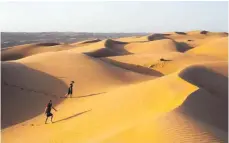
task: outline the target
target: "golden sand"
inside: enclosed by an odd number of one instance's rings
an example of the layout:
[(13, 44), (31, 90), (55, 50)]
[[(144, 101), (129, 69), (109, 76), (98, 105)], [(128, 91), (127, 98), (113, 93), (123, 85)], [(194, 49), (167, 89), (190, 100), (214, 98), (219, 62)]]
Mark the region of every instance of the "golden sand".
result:
[[(1, 52), (5, 60), (2, 64), (2, 140), (5, 143), (122, 143), (170, 143), (196, 143), (227, 142), (227, 126), (228, 108), (227, 96), (228, 64), (227, 45), (228, 39), (226, 33), (218, 33), (198, 31), (189, 32), (174, 32), (136, 37), (100, 40), (96, 39), (65, 45), (48, 45), (31, 44), (19, 46)], [(57, 111), (53, 111), (54, 117), (54, 123), (44, 124), (45, 120), (44, 108), (51, 98)], [(62, 98), (67, 91), (70, 81), (75, 81), (73, 89), (73, 98)]]

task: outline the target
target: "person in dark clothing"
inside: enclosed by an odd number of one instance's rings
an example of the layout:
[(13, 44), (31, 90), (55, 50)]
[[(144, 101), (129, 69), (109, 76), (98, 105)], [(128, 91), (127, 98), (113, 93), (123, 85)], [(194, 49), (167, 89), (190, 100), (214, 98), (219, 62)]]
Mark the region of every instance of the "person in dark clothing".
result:
[(45, 124), (46, 124), (49, 117), (51, 117), (51, 121), (53, 124), (53, 113), (52, 115), (51, 111), (53, 108), (56, 112), (57, 111), (52, 105), (52, 100), (50, 100), (45, 109), (45, 113), (47, 117), (46, 118)]
[(69, 94), (71, 99), (72, 96), (73, 90), (73, 88), (74, 80), (73, 82), (72, 80), (68, 89), (68, 93), (64, 96), (67, 97)]

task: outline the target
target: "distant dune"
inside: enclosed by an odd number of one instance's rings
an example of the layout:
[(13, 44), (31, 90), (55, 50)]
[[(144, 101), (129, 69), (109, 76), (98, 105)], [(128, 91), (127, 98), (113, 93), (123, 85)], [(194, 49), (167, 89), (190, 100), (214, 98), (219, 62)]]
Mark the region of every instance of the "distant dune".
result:
[(83, 53), (93, 57), (104, 57), (111, 56), (124, 55), (129, 54), (128, 51), (125, 50), (124, 47), (127, 43), (128, 42), (122, 42), (110, 39), (108, 39), (106, 40), (100, 41), (92, 44), (76, 48), (71, 50), (72, 52)]
[(190, 53), (201, 55), (216, 56), (214, 57), (222, 58), (226, 60), (228, 59), (228, 37), (223, 37), (225, 38), (220, 38), (207, 43), (200, 46), (196, 47), (193, 49), (187, 52)]
[(93, 39), (99, 39), (103, 40), (109, 38), (116, 38), (132, 36), (137, 36), (135, 35), (142, 36), (146, 34), (147, 33), (97, 33), (79, 32), (1, 32), (1, 48), (6, 48), (14, 46), (22, 45), (26, 44), (39, 43), (55, 43), (53, 42), (60, 43), (72, 44), (77, 43), (83, 41), (90, 41)]
[[(195, 31), (181, 31), (124, 37), (100, 39), (92, 38), (82, 41), (67, 44), (59, 42), (40, 42), (12, 47), (2, 50), (2, 142), (7, 143), (114, 143), (130, 142), (135, 143), (219, 143), (228, 141), (228, 43), (228, 34), (223, 32), (214, 32), (203, 30)], [(54, 123), (44, 124), (45, 120), (44, 108), (51, 98), (57, 111), (52, 111), (54, 115)], [(75, 81), (72, 98), (63, 98), (71, 81)]]
[[(157, 40), (148, 42), (134, 43), (129, 44), (126, 46), (125, 47), (126, 50), (130, 52), (135, 54), (138, 53), (149, 53), (147, 54), (153, 53), (174, 52), (182, 52), (186, 50), (187, 48), (180, 44), (175, 42), (174, 40), (168, 39), (165, 39), (161, 40)], [(142, 48), (137, 48), (140, 47)]]
[(4, 49), (2, 52), (1, 57), (2, 61), (15, 60), (29, 56), (36, 54), (47, 52), (56, 51), (58, 51), (70, 49), (73, 47), (70, 45), (66, 45), (59, 43), (36, 43), (34, 44), (29, 44), (18, 46), (16, 46), (12, 48)]
[(88, 44), (95, 43), (101, 41), (100, 39), (93, 39), (91, 40), (87, 40), (74, 43), (70, 44), (72, 45), (77, 46), (83, 46)]

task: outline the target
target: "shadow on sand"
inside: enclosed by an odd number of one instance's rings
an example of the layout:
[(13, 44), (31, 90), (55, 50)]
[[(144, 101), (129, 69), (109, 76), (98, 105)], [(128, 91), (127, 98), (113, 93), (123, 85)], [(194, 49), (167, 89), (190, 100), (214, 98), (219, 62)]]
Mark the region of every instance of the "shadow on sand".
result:
[(73, 118), (86, 113), (87, 112), (91, 111), (92, 109), (88, 110), (87, 110), (83, 112), (78, 113), (68, 117), (55, 121), (52, 123), (57, 123), (63, 121), (68, 120), (72, 118)]
[(105, 93), (107, 92), (102, 92), (100, 93), (96, 93), (82, 96), (72, 97), (60, 97), (63, 98), (81, 98), (93, 96)]
[(62, 99), (57, 99), (66, 92), (67, 86), (64, 82), (57, 78), (41, 71), (36, 70), (19, 63), (9, 62), (1, 62), (1, 75), (2, 73), (1, 84), (1, 130), (14, 125), (19, 124), (35, 117), (41, 114), (43, 114), (45, 106), (49, 100), (53, 100), (53, 106), (57, 105), (62, 102)]
[(71, 97), (74, 98), (81, 98), (93, 96), (105, 93), (107, 92), (102, 92), (100, 93), (96, 93), (83, 96)]
[(141, 74), (145, 74), (147, 75), (160, 77), (163, 76), (163, 73), (160, 72), (146, 67), (139, 65), (132, 64), (128, 63), (120, 62), (112, 59), (106, 58), (102, 58), (101, 60), (105, 62), (121, 68), (134, 72), (140, 73)]

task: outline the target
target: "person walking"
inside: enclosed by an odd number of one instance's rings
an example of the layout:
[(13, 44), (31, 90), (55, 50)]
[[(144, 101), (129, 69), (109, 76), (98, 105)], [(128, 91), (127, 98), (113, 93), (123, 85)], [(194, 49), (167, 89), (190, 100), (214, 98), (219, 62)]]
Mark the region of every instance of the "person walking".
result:
[(53, 124), (53, 113), (52, 115), (51, 111), (53, 108), (56, 112), (57, 111), (52, 105), (52, 100), (50, 100), (45, 109), (46, 119), (45, 124), (47, 124), (47, 121), (49, 117), (51, 117), (51, 121)]
[(73, 91), (73, 87), (74, 81), (71, 81), (70, 85), (68, 89), (68, 93), (64, 96), (67, 97), (69, 95), (71, 99)]

